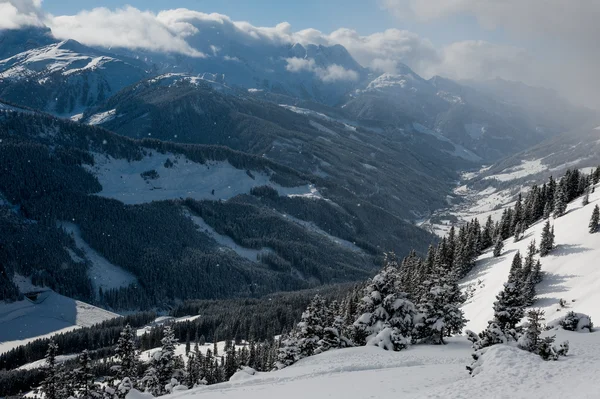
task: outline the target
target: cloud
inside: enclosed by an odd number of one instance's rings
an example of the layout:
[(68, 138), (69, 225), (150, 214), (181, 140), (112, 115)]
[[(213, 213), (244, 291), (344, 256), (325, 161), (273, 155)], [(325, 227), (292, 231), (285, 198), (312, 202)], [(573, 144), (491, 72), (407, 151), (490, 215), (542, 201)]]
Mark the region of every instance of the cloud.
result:
[(41, 0), (0, 0), (0, 29), (16, 29), (25, 26), (43, 26), (41, 4)]
[(407, 64), (418, 70), (429, 64), (439, 62), (439, 55), (431, 42), (420, 37), (416, 34), (405, 30), (391, 29), (365, 36), (359, 35), (356, 31), (349, 29), (338, 29), (326, 37), (329, 43), (343, 44), (355, 58), (362, 65), (381, 72), (395, 72), (399, 63)]
[(354, 81), (358, 80), (359, 76), (358, 72), (348, 69), (336, 64), (331, 65), (326, 68), (322, 68), (317, 66), (314, 59), (307, 59), (295, 57), (285, 59), (287, 63), (286, 70), (295, 73), (306, 71), (314, 73), (318, 78), (324, 82), (329, 83), (340, 81)]
[(425, 75), (441, 75), (455, 79), (469, 79), (482, 80), (499, 77), (511, 80), (520, 80), (524, 77), (530, 77), (535, 73), (536, 63), (525, 49), (510, 46), (493, 44), (485, 41), (470, 40), (453, 43), (443, 48), (440, 53), (440, 63), (431, 65)]
[[(467, 15), (476, 18), (483, 29), (502, 29), (514, 41), (530, 44), (532, 59), (536, 61), (538, 68), (537, 75), (532, 74), (526, 64), (523, 75), (516, 74), (516, 79), (526, 81), (530, 78), (530, 83), (552, 87), (575, 101), (600, 109), (600, 100), (597, 95), (600, 90), (600, 81), (597, 77), (597, 72), (600, 68), (600, 45), (597, 38), (600, 37), (600, 25), (597, 20), (600, 13), (600, 0), (579, 0), (575, 1), (555, 0), (512, 0), (492, 1), (470, 0), (381, 0), (382, 5), (401, 19), (414, 18), (425, 22), (457, 15)], [(492, 59), (496, 55), (487, 53), (483, 53)], [(461, 67), (466, 70), (471, 67), (465, 64)], [(515, 63), (522, 57), (512, 58)], [(516, 72), (509, 66), (509, 73)], [(511, 54), (508, 59), (505, 63), (511, 61)]]
[(188, 55), (202, 57), (203, 53), (191, 47), (185, 40), (180, 26), (178, 31), (162, 22), (154, 13), (127, 6), (121, 9), (111, 10), (104, 8), (98, 8), (88, 11), (84, 11), (72, 16), (65, 16), (49, 17), (47, 23), (57, 38), (72, 38), (88, 45), (108, 47), (119, 47), (180, 53)]

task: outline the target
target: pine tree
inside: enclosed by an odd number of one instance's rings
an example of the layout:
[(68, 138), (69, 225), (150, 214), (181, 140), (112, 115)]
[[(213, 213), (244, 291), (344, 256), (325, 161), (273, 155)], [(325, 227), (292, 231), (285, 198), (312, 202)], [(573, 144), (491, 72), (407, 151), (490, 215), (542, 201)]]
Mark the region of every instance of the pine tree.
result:
[(554, 244), (554, 237), (553, 230), (550, 225), (550, 221), (547, 221), (543, 228), (541, 240), (540, 245), (540, 256), (543, 257), (549, 254), (553, 248)]
[(87, 350), (84, 350), (78, 357), (78, 368), (74, 370), (74, 376), (77, 389), (80, 398), (85, 399), (92, 397), (92, 394), (95, 393), (96, 389), (94, 382), (94, 376), (91, 369), (90, 362), (91, 362), (89, 354)]
[(306, 309), (301, 316), (301, 320), (298, 324), (297, 333), (298, 344), (301, 358), (313, 355), (318, 346), (318, 342), (322, 339), (324, 327), (328, 324), (328, 317), (325, 303), (321, 296), (315, 295)]
[(48, 346), (47, 352), (45, 356), (45, 378), (42, 383), (42, 391), (44, 394), (46, 399), (62, 399), (59, 395), (61, 389), (59, 371), (57, 367), (56, 358), (58, 351), (58, 346), (52, 339)]
[(535, 264), (532, 274), (533, 274), (533, 279), (536, 284), (540, 283), (542, 281), (542, 277), (541, 264), (540, 260), (538, 259)]
[(166, 393), (165, 386), (170, 383), (176, 370), (175, 347), (177, 341), (171, 326), (166, 326), (163, 331), (163, 337), (161, 341), (162, 345), (161, 349), (153, 354), (150, 362), (150, 366), (145, 373), (143, 380), (144, 386), (146, 390), (156, 396), (161, 395)]
[(521, 349), (526, 350), (533, 353), (537, 353), (539, 348), (540, 343), (540, 339), (542, 331), (541, 323), (544, 319), (544, 312), (540, 309), (532, 309), (527, 313), (528, 319), (528, 325), (524, 333), (519, 340), (518, 344)]
[(504, 289), (496, 297), (496, 301), (493, 306), (494, 310), (494, 320), (497, 324), (505, 333), (510, 330), (514, 330), (523, 317), (524, 313), (523, 307), (524, 307), (521, 293), (513, 283), (508, 282), (504, 284)]
[(377, 345), (385, 349), (400, 350), (405, 348), (408, 343), (413, 326), (413, 319), (415, 312), (415, 306), (408, 298), (406, 293), (402, 292), (398, 272), (398, 266), (393, 257), (388, 257), (384, 267), (371, 281), (364, 289), (364, 296), (359, 305), (359, 311), (360, 315), (354, 323), (354, 331), (353, 337), (358, 345), (366, 344)]
[(498, 235), (496, 238), (495, 244), (493, 252), (493, 256), (496, 257), (502, 256), (501, 255), (504, 243), (503, 242), (502, 237)]
[(509, 273), (508, 282), (515, 284), (518, 290), (519, 287), (520, 289), (522, 274), (522, 258), (518, 250), (513, 259)]
[(493, 244), (493, 236), (494, 224), (490, 214), (487, 220), (481, 236), (481, 245), (482, 249), (486, 249), (491, 247)]
[(444, 337), (460, 333), (466, 322), (461, 306), (465, 302), (466, 298), (462, 293), (458, 285), (457, 280), (453, 273), (448, 273), (443, 265), (437, 263), (434, 272), (424, 283), (424, 293), (419, 301), (418, 309), (418, 313), (415, 319), (414, 339), (423, 342), (429, 342), (435, 344), (445, 344)]
[(589, 227), (589, 232), (593, 234), (597, 232), (600, 228), (600, 209), (598, 205), (595, 205), (588, 227)]
[(558, 186), (555, 194), (554, 213), (554, 218), (558, 218), (564, 215), (566, 211), (568, 200), (567, 195), (565, 191), (563, 180), (561, 182)]
[(139, 363), (136, 339), (136, 332), (128, 323), (121, 332), (115, 350), (116, 357), (119, 363), (117, 376), (121, 379), (129, 377), (134, 386), (138, 375), (138, 369)]

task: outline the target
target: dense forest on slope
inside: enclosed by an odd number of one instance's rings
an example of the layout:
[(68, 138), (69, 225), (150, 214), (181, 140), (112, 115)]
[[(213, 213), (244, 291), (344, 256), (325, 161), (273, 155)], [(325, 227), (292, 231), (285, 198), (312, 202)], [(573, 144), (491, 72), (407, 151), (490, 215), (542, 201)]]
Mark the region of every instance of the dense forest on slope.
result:
[[(374, 269), (379, 255), (386, 249), (404, 251), (413, 246), (423, 251), (432, 236), (368, 202), (359, 200), (344, 188), (315, 176), (296, 171), (267, 159), (220, 147), (169, 143), (146, 139), (138, 141), (116, 135), (103, 129), (41, 115), (5, 112), (0, 115), (0, 175), (2, 242), (0, 247), (2, 299), (15, 299), (19, 296), (11, 280), (15, 273), (26, 276), (61, 293), (115, 309), (144, 309), (150, 306), (165, 306), (174, 299), (206, 299), (261, 295), (281, 290), (295, 290), (325, 284), (363, 279)], [(262, 194), (259, 186), (252, 195), (244, 194), (223, 202), (175, 199), (131, 205), (98, 195), (104, 189), (92, 172), (96, 154), (134, 161), (149, 157), (153, 151), (184, 155), (189, 161), (200, 163), (224, 161), (249, 173), (267, 173), (273, 182), (283, 187), (315, 183), (327, 199), (281, 196), (272, 187)], [(139, 284), (101, 291), (93, 287), (86, 275), (90, 265), (73, 240), (60, 226), (64, 220), (76, 225), (81, 232), (81, 238), (106, 259), (136, 276)], [(241, 247), (268, 250), (255, 260), (242, 257), (232, 251), (222, 251), (216, 241), (197, 227), (189, 216), (189, 212), (199, 216), (218, 233), (230, 237)], [(322, 233), (356, 244), (357, 248), (353, 249), (323, 238)], [(312, 223), (321, 233), (303, 223)]]

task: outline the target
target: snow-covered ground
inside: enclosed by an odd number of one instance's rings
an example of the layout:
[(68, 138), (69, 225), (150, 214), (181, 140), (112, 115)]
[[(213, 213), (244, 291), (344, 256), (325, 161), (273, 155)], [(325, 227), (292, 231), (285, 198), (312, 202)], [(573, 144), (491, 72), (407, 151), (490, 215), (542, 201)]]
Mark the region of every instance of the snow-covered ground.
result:
[[(151, 156), (146, 156), (138, 161), (129, 161), (125, 159), (117, 159), (107, 156), (95, 154), (95, 166), (90, 167), (90, 171), (96, 175), (103, 188), (98, 195), (116, 199), (127, 204), (138, 204), (154, 201), (183, 198), (206, 199), (216, 200), (221, 199), (226, 200), (240, 194), (249, 193), (251, 188), (265, 185), (269, 185), (278, 191), (280, 195), (301, 195), (319, 198), (319, 195), (314, 186), (310, 185), (295, 187), (283, 187), (270, 181), (270, 176), (257, 172), (252, 172), (252, 178), (244, 169), (237, 169), (228, 162), (208, 162), (204, 164), (196, 163), (183, 156), (169, 153), (163, 154), (151, 151)], [(143, 178), (141, 174), (150, 171), (155, 171), (159, 176)], [(174, 163), (171, 167), (164, 166), (167, 159)]]
[[(588, 225), (594, 205), (600, 204), (600, 187), (596, 187), (596, 192), (590, 195), (590, 204), (582, 208), (580, 197), (569, 204), (567, 214), (557, 219), (550, 218), (555, 230), (555, 249), (548, 255), (541, 259), (544, 281), (537, 286), (538, 300), (534, 306), (541, 308), (546, 312), (546, 319), (551, 320), (559, 317), (570, 310), (587, 314), (596, 320), (600, 320), (600, 234), (589, 234)], [(493, 315), (492, 305), (496, 294), (502, 290), (503, 284), (507, 280), (512, 260), (517, 250), (524, 256), (527, 252), (527, 247), (533, 238), (539, 246), (542, 231), (545, 221), (540, 221), (526, 231), (522, 240), (516, 243), (512, 238), (506, 240), (502, 256), (495, 259), (489, 251), (481, 256), (473, 272), (463, 281), (463, 285), (474, 289), (474, 297), (463, 307), (469, 321), (468, 328), (478, 332), (487, 326), (487, 322)], [(567, 300), (568, 309), (560, 309), (559, 299)]]
[(80, 327), (90, 326), (112, 318), (118, 317), (118, 315), (83, 302), (66, 297), (51, 291), (46, 291), (35, 303), (27, 299), (10, 303), (0, 302), (0, 354), (38, 338), (45, 337), (61, 332), (65, 332)]
[[(600, 369), (600, 333), (577, 333), (560, 330), (550, 332), (557, 335), (558, 340), (568, 340), (572, 343), (570, 355), (556, 362), (544, 362), (540, 357), (512, 347), (500, 345), (489, 350), (481, 371), (477, 376), (471, 377), (464, 367), (471, 363), (472, 350), (468, 341), (463, 337), (451, 338), (446, 346), (417, 345), (400, 352), (385, 351), (375, 347), (362, 347), (331, 351), (304, 359), (289, 367), (279, 371), (251, 375), (243, 371), (238, 372), (230, 382), (197, 388), (165, 396), (165, 399), (183, 398), (188, 399), (197, 399), (222, 397), (232, 399), (285, 398), (289, 399), (324, 398), (362, 399), (369, 398), (393, 399), (402, 398), (466, 398), (562, 398), (566, 397), (597, 398), (600, 391), (600, 383), (596, 380)], [(133, 399), (137, 397), (133, 394), (127, 398)]]
[[(87, 244), (83, 239), (78, 226), (73, 223), (61, 221), (58, 225), (72, 236), (77, 247), (83, 251), (86, 257), (90, 262), (91, 266), (88, 270), (88, 274), (97, 293), (100, 287), (104, 290), (116, 288), (125, 287), (137, 283), (137, 278), (132, 274), (122, 268), (111, 263)], [(72, 258), (76, 261), (84, 261), (78, 257), (75, 253), (70, 252)]]
[(506, 181), (513, 180), (536, 174), (543, 171), (549, 168), (543, 164), (541, 159), (537, 159), (535, 160), (523, 160), (521, 164), (515, 167), (506, 170), (505, 173), (487, 176), (483, 179), (495, 179), (501, 181)]

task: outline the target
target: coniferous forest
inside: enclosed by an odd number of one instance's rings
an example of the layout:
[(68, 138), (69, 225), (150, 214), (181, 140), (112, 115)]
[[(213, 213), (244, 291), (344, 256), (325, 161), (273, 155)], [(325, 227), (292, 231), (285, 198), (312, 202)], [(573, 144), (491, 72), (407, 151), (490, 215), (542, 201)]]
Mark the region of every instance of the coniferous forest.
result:
[[(446, 338), (462, 332), (466, 321), (461, 308), (469, 293), (460, 291), (458, 283), (475, 265), (476, 257), (488, 250), (498, 256), (503, 252), (500, 243), (508, 239), (521, 240), (525, 229), (535, 223), (544, 223), (542, 235), (530, 242), (526, 253), (515, 253), (507, 282), (494, 303), (494, 317), (482, 332), (465, 331), (475, 348), (474, 363), (467, 368), (473, 372), (486, 348), (499, 343), (516, 342), (519, 348), (538, 354), (545, 360), (555, 360), (569, 352), (568, 343), (555, 344), (552, 338), (540, 338), (543, 312), (525, 309), (536, 299), (536, 285), (544, 278), (539, 260), (552, 251), (556, 244), (550, 217), (562, 217), (568, 202), (586, 193), (600, 178), (600, 167), (589, 175), (570, 170), (558, 181), (551, 178), (541, 186), (533, 186), (524, 197), (518, 195), (514, 206), (504, 211), (501, 220), (494, 223), (490, 217), (483, 226), (476, 218), (460, 227), (452, 227), (447, 235), (421, 255), (414, 250), (400, 260), (394, 253), (386, 253), (381, 270), (373, 277), (357, 285), (337, 286), (320, 290), (283, 294), (257, 299), (187, 301), (171, 310), (171, 316), (202, 315), (197, 320), (157, 325), (139, 338), (134, 331), (155, 319), (155, 313), (141, 313), (105, 322), (100, 325), (58, 335), (50, 339), (38, 340), (0, 356), (1, 367), (10, 371), (0, 372), (0, 387), (13, 395), (39, 385), (46, 397), (121, 398), (134, 387), (157, 396), (182, 389), (225, 381), (241, 368), (248, 367), (256, 371), (270, 371), (288, 366), (305, 357), (333, 349), (373, 344), (387, 350), (401, 351), (411, 345), (444, 344)], [(44, 358), (47, 365), (42, 369), (16, 371), (15, 367)], [(580, 323), (578, 314), (571, 312), (564, 322), (564, 328)], [(57, 355), (79, 352), (78, 358), (57, 363)], [(224, 354), (215, 345), (204, 351), (199, 348), (218, 341), (226, 341)], [(149, 361), (140, 359), (140, 351), (157, 348)], [(177, 344), (185, 344), (185, 357), (175, 355)], [(196, 213), (203, 211), (189, 201), (188, 208)], [(260, 196), (274, 196), (267, 190), (261, 189)], [(597, 207), (589, 225), (597, 222)], [(519, 323), (525, 315), (529, 323), (524, 326)]]

